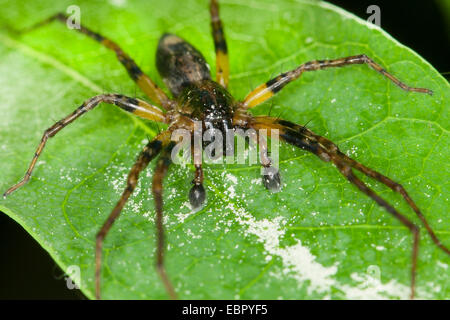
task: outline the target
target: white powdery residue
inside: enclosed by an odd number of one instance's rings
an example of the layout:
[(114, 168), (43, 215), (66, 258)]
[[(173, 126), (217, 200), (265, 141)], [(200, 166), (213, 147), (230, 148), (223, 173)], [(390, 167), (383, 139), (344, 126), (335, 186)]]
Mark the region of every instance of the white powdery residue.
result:
[(439, 285), (434, 282), (428, 282), (426, 285), (427, 289), (430, 292), (439, 293), (443, 290), (442, 289), (441, 285)]
[(227, 196), (232, 199), (233, 199), (237, 196), (236, 195), (235, 189), (233, 185), (236, 185), (237, 185), (238, 181), (237, 177), (236, 177), (229, 173), (228, 172), (225, 176), (226, 181), (230, 182), (232, 185), (229, 186), (226, 191)]
[(117, 7), (122, 7), (126, 5), (127, 0), (109, 0), (110, 4)]
[(234, 187), (235, 186), (230, 186), (226, 191), (227, 196), (232, 199), (234, 199), (236, 197), (236, 193)]
[[(126, 187), (129, 168), (124, 166), (113, 165), (108, 168), (107, 171), (108, 174), (113, 175), (108, 180), (109, 184), (116, 193), (118, 195), (122, 195)], [(140, 214), (143, 206), (143, 199), (138, 199), (132, 196), (127, 202), (126, 206), (128, 209), (123, 211), (122, 211), (124, 215), (130, 209), (134, 214)], [(139, 181), (133, 192), (136, 195), (142, 193)], [(150, 216), (149, 212), (144, 213), (144, 217)], [(153, 214), (149, 219), (153, 219)]]
[[(404, 299), (408, 299), (410, 294), (410, 287), (399, 283), (395, 280), (391, 280), (388, 282), (383, 284), (380, 279), (375, 278), (367, 274), (361, 276), (356, 273), (352, 273), (350, 277), (359, 284), (355, 285), (343, 285), (339, 288), (346, 294), (346, 299), (370, 299), (379, 300), (397, 298)], [(423, 292), (418, 292), (418, 296), (423, 296)]]
[(65, 175), (63, 174), (65, 174), (64, 170), (66, 169), (62, 168), (60, 170), (60, 179), (66, 181), (72, 182), (72, 179), (70, 175), (69, 174)]
[[(129, 198), (126, 205), (127, 205), (127, 207), (131, 209), (131, 211), (135, 214), (140, 214), (142, 206), (143, 206), (143, 200), (141, 199), (139, 200), (135, 198)], [(141, 190), (140, 186), (138, 185), (137, 185), (134, 190), (134, 194), (140, 194)], [(120, 192), (122, 195), (123, 190)], [(122, 211), (125, 213), (126, 209), (125, 211)]]
[(249, 159), (249, 148), (245, 148), (244, 153), (244, 161), (246, 164)]
[(281, 257), (285, 265), (290, 265), (295, 279), (300, 283), (309, 280), (310, 284), (308, 287), (308, 294), (310, 294), (314, 291), (321, 292), (329, 291), (331, 287), (336, 285), (336, 281), (332, 277), (337, 273), (337, 262), (334, 266), (326, 267), (315, 261), (316, 257), (312, 255), (309, 249), (301, 244), (299, 239), (296, 245), (281, 249), (279, 249), (277, 254)]
[(444, 263), (440, 261), (437, 261), (436, 264), (440, 267), (446, 270), (448, 269), (448, 264)]
[(358, 147), (354, 146), (352, 146), (351, 149), (346, 151), (347, 156), (352, 156), (357, 157), (358, 155), (357, 153)]
[(238, 180), (236, 179), (238, 178), (229, 173), (226, 174), (226, 179), (234, 184), (237, 184)]
[(261, 178), (256, 178), (254, 179), (253, 179), (249, 182), (253, 185), (261, 184), (262, 180)]
[(198, 239), (202, 237), (199, 235), (195, 235), (192, 231), (191, 229), (187, 229), (186, 232), (187, 235), (192, 239)]
[(174, 199), (177, 195), (177, 189), (175, 188), (170, 188), (172, 189), (168, 192), (167, 199), (169, 200)]
[[(143, 200), (138, 200), (133, 198), (129, 198), (126, 205), (127, 206), (127, 210), (123, 210), (122, 213), (122, 214), (126, 214), (128, 210), (130, 210), (134, 213), (132, 214), (140, 214), (143, 206)], [(140, 193), (140, 189), (138, 188), (135, 189), (136, 194), (138, 194)], [(152, 219), (153, 222), (153, 216), (151, 219)]]
[(111, 166), (109, 170), (115, 170), (119, 171), (119, 177), (114, 179), (114, 178), (109, 179), (109, 182), (112, 186), (115, 192), (120, 195), (122, 194), (126, 184), (128, 173), (124, 171), (126, 170), (126, 169), (122, 167), (115, 166)]
[[(184, 214), (182, 213), (176, 213), (174, 214), (176, 217), (179, 223), (184, 223), (185, 219), (189, 217), (191, 215), (196, 212), (195, 210), (191, 210), (190, 212)], [(183, 209), (185, 207), (191, 208), (190, 203), (187, 201), (185, 201), (180, 208), (181, 209)]]
[(286, 233), (282, 228), (286, 222), (283, 217), (277, 217), (271, 220), (267, 219), (263, 219), (258, 221), (249, 213), (242, 208), (236, 208), (234, 204), (230, 203), (226, 208), (235, 212), (238, 223), (248, 227), (247, 232), (257, 237), (258, 242), (263, 243), (266, 254), (266, 259), (270, 259), (274, 256), (281, 258), (284, 268), (283, 273), (292, 277), (302, 284), (309, 280), (308, 293), (315, 292), (324, 292), (328, 290), (333, 286), (336, 285), (336, 281), (331, 277), (337, 273), (337, 265), (326, 267), (315, 261), (316, 257), (312, 255), (309, 249), (301, 244), (299, 239), (295, 245), (284, 247), (280, 247), (280, 238)]
[(331, 103), (335, 103), (336, 102), (336, 98), (333, 98), (331, 101)]
[(142, 214), (145, 218), (154, 217), (151, 215), (155, 213), (152, 212), (146, 212)]
[[(245, 236), (256, 236), (258, 242), (262, 243), (264, 247), (265, 260), (269, 261), (275, 257), (279, 257), (283, 263), (282, 272), (268, 272), (269, 276), (280, 279), (286, 276), (292, 277), (301, 285), (308, 282), (307, 290), (309, 294), (316, 292), (325, 294), (324, 299), (331, 298), (330, 293), (332, 287), (336, 288), (343, 292), (347, 299), (409, 299), (410, 291), (410, 286), (405, 284), (400, 283), (396, 280), (391, 280), (386, 283), (382, 283), (380, 278), (375, 277), (369, 274), (365, 274), (351, 273), (350, 278), (356, 283), (352, 284), (343, 284), (335, 279), (338, 269), (339, 263), (326, 267), (316, 261), (316, 257), (311, 252), (308, 247), (302, 245), (301, 241), (297, 240), (296, 244), (285, 247), (280, 247), (280, 240), (285, 234), (284, 228), (286, 221), (284, 217), (277, 217), (271, 220), (267, 219), (257, 220), (247, 211), (243, 208), (230, 202), (225, 208), (234, 213), (237, 222), (241, 225), (247, 228)], [(420, 299), (431, 299), (430, 290), (417, 288), (416, 291), (416, 297)], [(437, 262), (440, 267), (447, 269), (448, 265), (441, 262)], [(386, 250), (381, 246), (376, 246), (376, 250)]]

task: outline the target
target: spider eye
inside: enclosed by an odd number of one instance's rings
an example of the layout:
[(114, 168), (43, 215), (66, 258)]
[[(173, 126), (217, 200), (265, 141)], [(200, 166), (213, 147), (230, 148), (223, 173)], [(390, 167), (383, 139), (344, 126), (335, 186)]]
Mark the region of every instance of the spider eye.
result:
[(263, 182), (266, 188), (270, 191), (275, 193), (280, 191), (281, 189), (281, 178), (278, 170), (267, 170), (263, 176), (262, 175)]
[(203, 205), (206, 198), (206, 193), (204, 188), (202, 184), (195, 184), (191, 189), (189, 193), (189, 199), (192, 209), (196, 210), (200, 209)]

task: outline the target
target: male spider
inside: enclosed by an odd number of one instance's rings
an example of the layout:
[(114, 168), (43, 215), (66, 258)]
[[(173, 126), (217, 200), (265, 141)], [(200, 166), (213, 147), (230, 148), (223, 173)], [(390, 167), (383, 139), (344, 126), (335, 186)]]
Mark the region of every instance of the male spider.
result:
[[(303, 72), (357, 64), (366, 64), (404, 90), (432, 94), (431, 90), (423, 88), (414, 88), (406, 85), (364, 54), (329, 60), (316, 60), (307, 62), (290, 71), (283, 73), (259, 86), (247, 95), (243, 101), (237, 101), (228, 93), (229, 67), (227, 48), (219, 12), (217, 0), (211, 0), (210, 5), (211, 24), (216, 54), (216, 82), (211, 79), (209, 68), (202, 54), (186, 41), (172, 34), (165, 34), (160, 38), (156, 55), (156, 64), (159, 72), (174, 98), (170, 99), (136, 64), (116, 43), (82, 25), (77, 30), (115, 52), (119, 61), (123, 64), (130, 76), (156, 106), (142, 100), (117, 94), (101, 94), (87, 100), (75, 111), (46, 130), (23, 179), (4, 193), (5, 197), (22, 186), (29, 180), (36, 163), (48, 139), (54, 136), (63, 128), (102, 102), (112, 104), (143, 118), (168, 124), (168, 129), (160, 133), (144, 147), (128, 175), (126, 187), (116, 205), (96, 236), (96, 256), (95, 261), (96, 297), (100, 299), (101, 258), (103, 241), (127, 201), (136, 187), (139, 175), (156, 156), (160, 154), (153, 177), (152, 190), (155, 202), (157, 234), (157, 270), (171, 299), (177, 297), (165, 269), (164, 262), (164, 241), (162, 183), (171, 162), (171, 153), (176, 143), (171, 139), (173, 131), (181, 128), (194, 132), (194, 121), (201, 121), (204, 128), (212, 127), (221, 131), (240, 129), (254, 129), (279, 130), (280, 139), (294, 146), (313, 153), (325, 162), (332, 162), (346, 179), (396, 218), (411, 231), (413, 238), (411, 277), (411, 298), (414, 298), (416, 273), (416, 266), (419, 243), (419, 228), (411, 221), (372, 190), (353, 173), (356, 169), (365, 175), (378, 181), (401, 195), (423, 223), (435, 244), (450, 256), (450, 250), (439, 241), (418, 207), (400, 184), (350, 158), (340, 151), (336, 145), (329, 140), (314, 133), (305, 127), (282, 119), (265, 116), (252, 116), (248, 110), (266, 101), (289, 83), (299, 78)], [(201, 164), (195, 164), (196, 169), (192, 187), (189, 193), (189, 200), (194, 209), (202, 206), (206, 197), (203, 185), (203, 173)], [(263, 182), (266, 188), (272, 191), (279, 191), (281, 185), (279, 172), (263, 175)], [(58, 13), (28, 29), (30, 30), (43, 26), (55, 20), (65, 23), (68, 16)], [(272, 167), (270, 158), (261, 156), (261, 165), (266, 168)]]

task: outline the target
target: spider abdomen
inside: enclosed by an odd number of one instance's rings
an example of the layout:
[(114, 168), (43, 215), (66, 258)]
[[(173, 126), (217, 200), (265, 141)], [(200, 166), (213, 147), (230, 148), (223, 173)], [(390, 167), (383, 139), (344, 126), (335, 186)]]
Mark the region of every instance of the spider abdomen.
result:
[(178, 97), (184, 89), (192, 84), (205, 80), (211, 80), (210, 70), (209, 66), (201, 53), (190, 44), (181, 38), (175, 35), (166, 33), (160, 38), (156, 54), (156, 64), (158, 71), (162, 77), (164, 82), (175, 97)]
[(190, 44), (178, 36), (171, 34), (164, 34), (159, 41), (156, 57), (157, 68), (165, 83), (169, 88), (173, 95), (177, 98), (181, 113), (186, 114), (195, 120), (202, 121), (202, 127), (205, 129), (218, 129), (224, 134), (232, 128), (232, 120), (235, 103), (233, 98), (224, 87), (211, 79), (210, 69), (203, 56), (199, 51)]

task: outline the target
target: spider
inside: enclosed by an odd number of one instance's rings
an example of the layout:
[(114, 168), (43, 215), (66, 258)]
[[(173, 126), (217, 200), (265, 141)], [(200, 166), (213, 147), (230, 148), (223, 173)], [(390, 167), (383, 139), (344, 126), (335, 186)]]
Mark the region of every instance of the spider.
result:
[[(171, 133), (178, 129), (194, 131), (194, 121), (200, 121), (203, 126), (223, 131), (241, 129), (265, 129), (268, 133), (278, 130), (280, 140), (314, 154), (322, 161), (332, 163), (345, 178), (358, 189), (372, 199), (409, 229), (413, 237), (410, 295), (414, 299), (419, 241), (419, 227), (376, 193), (354, 174), (355, 170), (385, 185), (400, 194), (421, 220), (436, 246), (450, 255), (450, 250), (440, 242), (419, 208), (411, 198), (403, 186), (380, 173), (365, 166), (341, 152), (336, 144), (301, 125), (270, 116), (253, 116), (249, 110), (271, 98), (288, 84), (297, 79), (305, 72), (361, 64), (367, 65), (405, 91), (432, 94), (430, 89), (410, 87), (388, 72), (373, 60), (364, 54), (328, 60), (315, 60), (304, 63), (292, 70), (282, 73), (257, 87), (241, 101), (234, 99), (227, 90), (229, 79), (229, 64), (227, 47), (217, 0), (210, 0), (210, 9), (212, 32), (216, 54), (216, 81), (212, 80), (209, 67), (201, 53), (189, 43), (176, 35), (167, 33), (161, 36), (156, 53), (156, 68), (172, 95), (172, 99), (147, 76), (128, 54), (123, 51), (118, 44), (82, 25), (76, 31), (84, 34), (116, 53), (118, 59), (132, 79), (154, 104), (143, 100), (118, 94), (101, 94), (86, 100), (80, 107), (45, 131), (23, 179), (3, 193), (5, 197), (28, 182), (38, 159), (48, 140), (68, 125), (103, 102), (114, 105), (137, 116), (169, 125), (167, 129), (161, 132), (144, 147), (128, 174), (126, 187), (117, 203), (96, 236), (95, 265), (96, 298), (101, 299), (101, 270), (103, 241), (136, 187), (140, 173), (159, 155), (152, 181), (152, 192), (155, 200), (157, 236), (156, 268), (169, 296), (175, 299), (177, 295), (166, 271), (164, 261), (163, 180), (172, 161), (171, 153), (175, 146)], [(201, 208), (207, 198), (203, 183), (203, 172), (201, 163), (195, 163), (195, 174), (188, 197), (193, 209)], [(277, 170), (262, 175), (263, 185), (270, 191), (278, 192), (281, 188), (281, 177)], [(30, 31), (54, 21), (66, 23), (68, 17), (62, 13), (58, 13), (26, 30)], [(262, 168), (271, 168), (273, 164), (268, 156), (261, 156)], [(269, 151), (261, 146), (263, 155)]]

